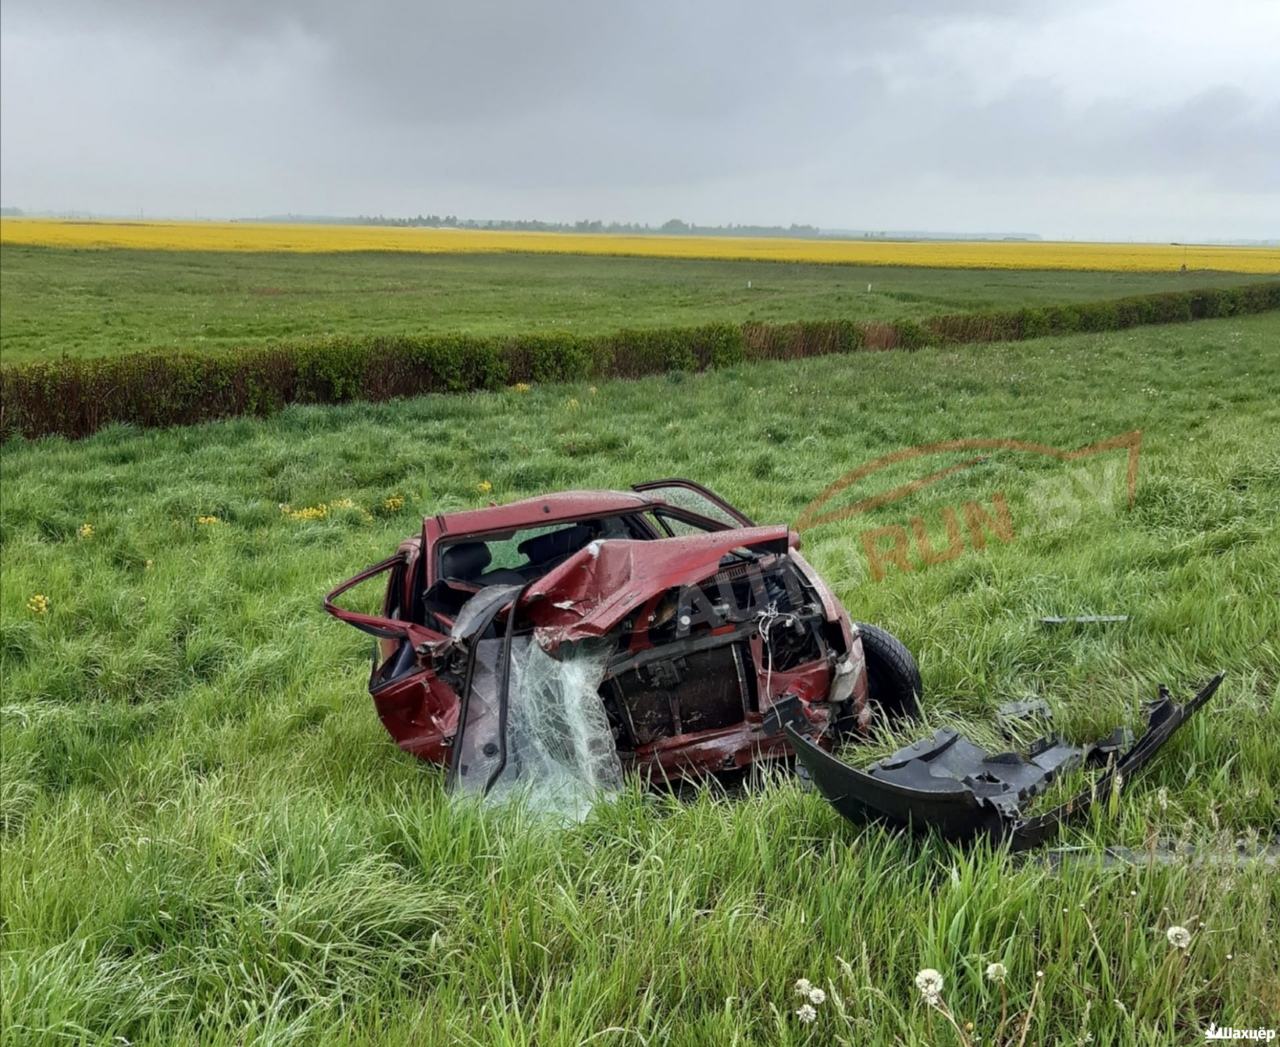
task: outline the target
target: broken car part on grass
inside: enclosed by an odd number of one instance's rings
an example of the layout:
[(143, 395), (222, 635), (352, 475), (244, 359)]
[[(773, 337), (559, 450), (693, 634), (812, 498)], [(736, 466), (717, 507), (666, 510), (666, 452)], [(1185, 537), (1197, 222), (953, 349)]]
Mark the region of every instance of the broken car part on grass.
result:
[[(662, 782), (733, 770), (797, 753), (835, 784), (844, 765), (826, 755), (827, 747), (865, 735), (877, 715), (891, 721), (917, 716), (922, 688), (915, 661), (901, 642), (875, 626), (856, 623), (800, 553), (799, 535), (783, 526), (760, 527), (711, 491), (687, 480), (663, 480), (618, 491), (564, 492), (499, 506), (432, 516), (390, 557), (337, 586), (324, 600), (327, 612), (376, 638), (369, 689), (382, 722), (402, 749), (447, 768), (450, 787), (487, 798), (524, 794), (533, 806), (571, 818), (581, 817), (598, 794), (617, 790), (627, 769)], [(367, 580), (386, 575), (380, 612), (364, 613), (339, 606), (337, 599)], [(1060, 768), (1076, 755), (1049, 746), (1008, 787), (1026, 793), (1047, 760)], [(959, 737), (933, 743), (937, 767), (971, 754)], [(928, 822), (949, 814), (929, 806), (909, 820)], [(841, 785), (827, 797), (849, 805)], [(983, 804), (995, 805), (994, 790), (984, 790)]]
[[(1158, 700), (1149, 704), (1147, 729), (1135, 743), (1123, 727), (1097, 742), (1076, 746), (1050, 735), (1033, 742), (1025, 756), (1015, 752), (990, 754), (952, 730), (938, 731), (932, 738), (918, 741), (861, 771), (842, 762), (801, 733), (788, 728), (798, 758), (818, 789), (844, 817), (856, 823), (879, 820), (915, 829), (935, 831), (948, 838), (962, 840), (985, 836), (1007, 840), (1015, 851), (1037, 846), (1051, 839), (1068, 819), (1081, 815), (1149, 761), (1185, 722), (1214, 695), (1223, 678), (1219, 673), (1186, 703), (1178, 705), (1163, 686)], [(1086, 788), (1055, 808), (1033, 817), (1024, 816), (1024, 806), (1067, 771), (1083, 766), (1100, 768), (1103, 772)]]

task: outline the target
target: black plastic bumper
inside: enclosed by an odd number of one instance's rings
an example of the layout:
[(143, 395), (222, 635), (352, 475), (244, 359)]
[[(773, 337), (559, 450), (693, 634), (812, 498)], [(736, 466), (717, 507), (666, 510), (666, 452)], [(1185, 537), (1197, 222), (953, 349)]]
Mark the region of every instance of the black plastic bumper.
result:
[[(1049, 736), (1033, 744), (1026, 756), (1014, 752), (989, 754), (953, 731), (942, 731), (862, 770), (847, 766), (789, 725), (785, 728), (798, 757), (820, 792), (851, 822), (884, 821), (920, 832), (935, 831), (952, 840), (966, 840), (987, 836), (1008, 841), (1014, 851), (1037, 846), (1051, 839), (1068, 819), (1081, 814), (1147, 763), (1182, 724), (1211, 698), (1224, 678), (1221, 673), (1209, 681), (1194, 698), (1179, 706), (1162, 686), (1159, 699), (1148, 707), (1148, 730), (1131, 745), (1126, 731), (1118, 731), (1108, 738), (1079, 748)], [(1024, 819), (1021, 806), (1048, 786), (1060, 773), (1083, 764), (1104, 769), (1089, 787), (1052, 811)]]

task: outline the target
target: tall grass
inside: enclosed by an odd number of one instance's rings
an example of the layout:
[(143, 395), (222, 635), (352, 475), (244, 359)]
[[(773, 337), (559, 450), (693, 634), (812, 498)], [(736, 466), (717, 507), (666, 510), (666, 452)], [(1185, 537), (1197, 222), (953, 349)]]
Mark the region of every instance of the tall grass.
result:
[[(1160, 1044), (1198, 1040), (1207, 1024), (1274, 1025), (1280, 1004), (1273, 943), (1280, 934), (1280, 880), (1270, 868), (1213, 863), (1102, 868), (1104, 847), (1184, 839), (1212, 853), (1280, 830), (1280, 599), (1280, 407), (1276, 315), (1024, 343), (735, 365), (713, 372), (321, 408), (161, 432), (112, 427), (84, 441), (9, 441), (0, 464), (0, 654), (3, 658), (0, 1016), (5, 1043), (605, 1043), (958, 1043), (959, 1035), (911, 982), (923, 966), (944, 972), (946, 1007), (986, 1043), (1000, 1026), (1001, 991), (982, 974), (992, 960), (1007, 965), (1005, 1042), (1075, 1042)], [(872, 583), (858, 554), (860, 522), (807, 531), (804, 549), (858, 618), (891, 627), (918, 653), (928, 690), (928, 724), (987, 730), (998, 701), (1041, 695), (1073, 738), (1138, 717), (1161, 680), (1183, 694), (1220, 667), (1230, 674), (1215, 701), (1106, 812), (1063, 836), (1081, 857), (1061, 867), (848, 826), (820, 798), (783, 774), (741, 791), (713, 785), (684, 797), (630, 790), (576, 829), (553, 831), (517, 811), (485, 812), (448, 800), (434, 771), (396, 751), (369, 708), (365, 643), (318, 611), (319, 593), (414, 530), (421, 514), (565, 487), (604, 487), (680, 473), (712, 484), (760, 520), (791, 520), (841, 472), (900, 447), (968, 436), (1016, 438), (1071, 448), (1138, 427), (1145, 432), (1136, 503)], [(942, 508), (1002, 489), (1014, 506), (1062, 463), (999, 454), (865, 520), (867, 528), (918, 514), (937, 532)], [(1129, 613), (1119, 627), (1046, 629), (1043, 614)], [(795, 1019), (800, 976), (829, 991), (812, 1027)], [(310, 521), (280, 511), (348, 499), (354, 504)], [(1189, 950), (1171, 948), (1164, 933), (1174, 923), (1193, 931)]]

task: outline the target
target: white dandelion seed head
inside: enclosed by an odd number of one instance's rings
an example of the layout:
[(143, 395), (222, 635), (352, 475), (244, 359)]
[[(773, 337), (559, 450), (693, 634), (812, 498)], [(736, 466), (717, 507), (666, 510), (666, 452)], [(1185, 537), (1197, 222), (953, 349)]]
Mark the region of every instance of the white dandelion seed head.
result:
[(1186, 928), (1178, 925), (1174, 925), (1169, 928), (1166, 933), (1167, 940), (1171, 946), (1180, 949), (1186, 949), (1189, 945), (1192, 937), (1190, 931)]
[(810, 1004), (806, 1003), (798, 1008), (795, 1013), (800, 1022), (805, 1024), (809, 1024), (815, 1021), (817, 1016), (816, 1010)]
[(800, 978), (795, 982), (794, 987), (796, 994), (807, 996), (812, 992), (813, 988), (812, 984), (807, 978)]
[(826, 994), (824, 990), (815, 986), (810, 991), (808, 995), (809, 1002), (815, 1006), (820, 1005), (826, 1001)]
[(942, 974), (935, 969), (927, 968), (919, 971), (915, 978), (915, 985), (926, 999), (938, 997), (943, 989), (944, 981)]
[(987, 965), (985, 972), (986, 978), (990, 981), (998, 983), (1002, 983), (1005, 979), (1007, 974), (1007, 970), (1004, 964), (999, 962), (993, 962)]

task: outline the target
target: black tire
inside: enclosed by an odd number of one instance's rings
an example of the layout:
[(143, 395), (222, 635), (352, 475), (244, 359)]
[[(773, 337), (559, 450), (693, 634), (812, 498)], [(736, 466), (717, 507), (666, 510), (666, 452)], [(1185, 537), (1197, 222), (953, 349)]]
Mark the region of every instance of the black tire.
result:
[(919, 718), (923, 693), (921, 677), (916, 661), (905, 645), (889, 632), (873, 625), (856, 623), (862, 640), (869, 686), (869, 698), (877, 717), (883, 717), (892, 725)]

